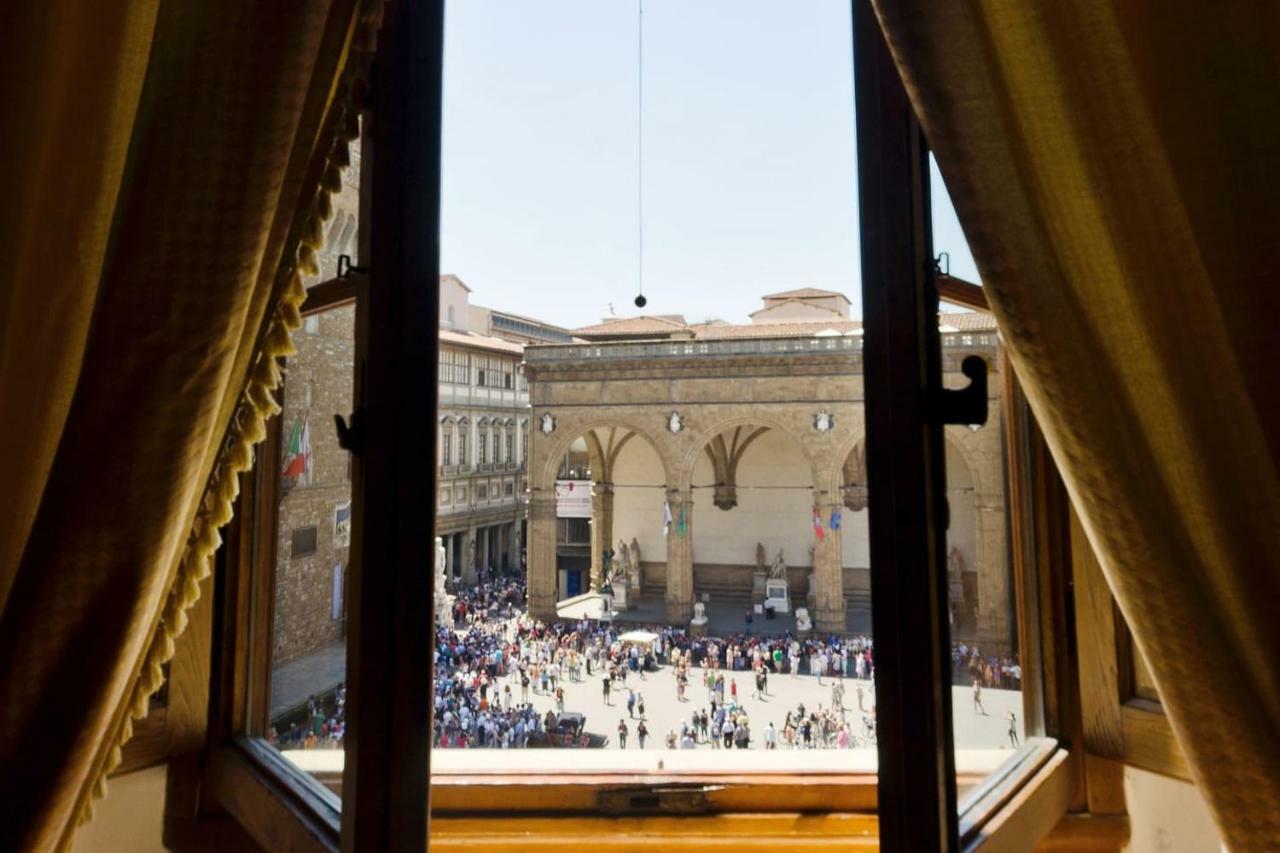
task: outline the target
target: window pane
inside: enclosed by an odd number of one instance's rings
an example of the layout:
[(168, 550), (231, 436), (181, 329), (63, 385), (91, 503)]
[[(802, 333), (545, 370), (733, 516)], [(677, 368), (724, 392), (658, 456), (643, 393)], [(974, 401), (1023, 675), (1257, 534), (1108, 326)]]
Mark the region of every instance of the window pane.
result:
[[(646, 4), (642, 154), (637, 117), (636, 7), (559, 2), (492, 13), (465, 5), (448, 17), (446, 75), (440, 354), (444, 366), (471, 352), (473, 383), (440, 385), (442, 444), (476, 446), (476, 470), (441, 470), (445, 483), (469, 484), (474, 501), (441, 502), (437, 522), (449, 605), (439, 616), (434, 772), (445, 773), (494, 766), (539, 773), (580, 768), (874, 768), (873, 690), (861, 367), (849, 5), (833, 1), (815, 4)], [(569, 756), (509, 748), (550, 744), (590, 746)], [(647, 304), (635, 304), (640, 255)], [(787, 751), (776, 763), (764, 754), (768, 745)]]
[(360, 141), (349, 142), (350, 164), (342, 170), (342, 188), (340, 192), (331, 196), (332, 214), (325, 226), (323, 248), (316, 254), (320, 274), (307, 278), (304, 283), (307, 287), (337, 277), (340, 256), (346, 255), (352, 265), (359, 265), (359, 245), (360, 187), (362, 151)]
[(279, 487), (272, 625), (269, 740), (302, 767), (327, 781), (340, 774), (343, 741), (346, 668), (347, 587), (352, 511), (352, 494), (348, 453), (338, 446), (332, 415), (351, 413), (354, 369), (354, 307), (346, 306), (311, 315), (315, 322), (293, 334), (297, 352), (287, 359), (282, 411), (282, 455), (278, 463)]
[[(962, 389), (970, 382), (960, 371), (963, 360), (972, 354), (983, 358), (988, 367), (988, 420), (982, 427), (952, 426), (945, 427), (946, 475), (950, 522), (947, 538), (948, 605), (952, 644), (952, 693), (957, 769), (962, 807), (966, 790), (1003, 761), (1026, 740), (1012, 558), (1009, 548), (1009, 504), (1007, 490), (1009, 444), (1004, 417), (1005, 362), (1001, 357), (1001, 340), (991, 313), (945, 304), (941, 318), (944, 386)], [(977, 284), (977, 271), (936, 164), (930, 154), (934, 249), (949, 254), (951, 275)]]

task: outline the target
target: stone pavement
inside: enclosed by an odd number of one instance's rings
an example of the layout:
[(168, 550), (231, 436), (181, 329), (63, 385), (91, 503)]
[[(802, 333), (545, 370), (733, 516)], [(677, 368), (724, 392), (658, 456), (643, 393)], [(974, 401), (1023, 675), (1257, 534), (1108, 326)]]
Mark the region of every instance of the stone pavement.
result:
[[(689, 719), (693, 711), (709, 707), (707, 690), (701, 686), (702, 668), (691, 668), (685, 703), (677, 700), (674, 675), (670, 667), (664, 665), (655, 672), (648, 672), (643, 679), (629, 674), (624, 687), (615, 687), (608, 704), (604, 701), (601, 680), (597, 672), (580, 683), (564, 681), (566, 711), (577, 711), (586, 715), (586, 730), (607, 738), (606, 750), (618, 750), (617, 729), (619, 720), (626, 719), (631, 733), (627, 743), (627, 751), (640, 749), (634, 730), (639, 719), (627, 717), (627, 687), (640, 692), (645, 700), (645, 722), (651, 733), (646, 750), (665, 750), (664, 737), (670, 729), (678, 732), (681, 721)], [(831, 707), (833, 678), (823, 677), (821, 685), (815, 675), (770, 675), (767, 695), (753, 699), (754, 677), (750, 671), (725, 672), (726, 680), (737, 680), (739, 704), (743, 705), (750, 721), (753, 749), (763, 748), (763, 729), (771, 721), (780, 733), (787, 712), (803, 702), (807, 711)], [(1019, 740), (1023, 738), (1020, 692), (984, 688), (982, 696), (987, 715), (974, 714), (970, 687), (953, 687), (955, 735), (956, 748), (985, 750), (1009, 748), (1007, 712), (1017, 712)], [(846, 718), (853, 734), (864, 735), (863, 717), (874, 705), (874, 682), (844, 679)], [(531, 688), (528, 699), (541, 714), (554, 707), (554, 696), (533, 693)], [(500, 679), (500, 687), (510, 684), (515, 703), (521, 701), (518, 677)], [(864, 711), (858, 711), (858, 686), (862, 686)], [(859, 739), (859, 746), (875, 747), (873, 741)], [(697, 749), (713, 751), (711, 743), (698, 744)], [(781, 763), (790, 760), (780, 756)]]
[(313, 695), (324, 693), (346, 680), (346, 643), (344, 639), (318, 651), (275, 668), (271, 675), (270, 715), (273, 720), (283, 713), (306, 702)]

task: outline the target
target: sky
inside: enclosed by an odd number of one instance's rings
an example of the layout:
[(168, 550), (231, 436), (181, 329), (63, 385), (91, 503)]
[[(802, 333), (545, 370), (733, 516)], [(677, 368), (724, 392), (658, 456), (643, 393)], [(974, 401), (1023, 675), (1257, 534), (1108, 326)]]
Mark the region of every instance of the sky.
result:
[[(805, 286), (845, 292), (860, 316), (857, 196), (849, 3), (845, 0), (643, 0), (643, 102), (639, 100), (638, 0), (453, 0), (446, 9), (441, 270), (458, 276), (472, 288), (472, 301), (572, 328), (639, 312), (633, 304), (643, 269), (644, 312), (745, 323), (764, 294)], [(977, 282), (977, 274), (934, 168), (935, 249), (950, 253), (952, 273)], [(640, 122), (643, 126), (643, 178), (640, 169)]]

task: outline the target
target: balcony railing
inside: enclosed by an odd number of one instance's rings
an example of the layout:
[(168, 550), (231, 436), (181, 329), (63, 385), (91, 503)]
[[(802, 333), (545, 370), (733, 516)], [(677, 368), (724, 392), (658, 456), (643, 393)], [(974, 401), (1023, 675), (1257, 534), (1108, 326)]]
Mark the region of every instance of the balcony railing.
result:
[[(831, 353), (861, 354), (864, 340), (860, 334), (825, 336), (704, 340), (691, 340), (528, 346), (524, 352), (525, 362), (532, 364), (584, 361), (672, 359), (694, 357), (721, 357), (794, 353), (821, 355)], [(940, 337), (944, 348), (995, 348), (999, 343), (999, 335), (994, 331), (978, 332), (946, 332)]]

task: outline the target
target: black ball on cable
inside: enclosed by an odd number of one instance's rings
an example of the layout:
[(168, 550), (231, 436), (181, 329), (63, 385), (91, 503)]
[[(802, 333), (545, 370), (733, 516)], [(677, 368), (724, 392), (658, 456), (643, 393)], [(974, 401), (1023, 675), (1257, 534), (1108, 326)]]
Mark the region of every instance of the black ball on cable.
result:
[(635, 297), (634, 304), (639, 308), (644, 308), (647, 303), (647, 298), (642, 294)]

